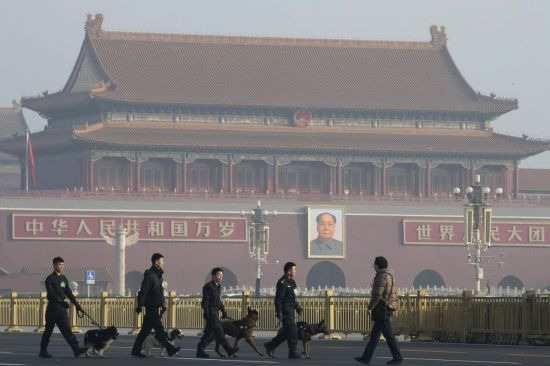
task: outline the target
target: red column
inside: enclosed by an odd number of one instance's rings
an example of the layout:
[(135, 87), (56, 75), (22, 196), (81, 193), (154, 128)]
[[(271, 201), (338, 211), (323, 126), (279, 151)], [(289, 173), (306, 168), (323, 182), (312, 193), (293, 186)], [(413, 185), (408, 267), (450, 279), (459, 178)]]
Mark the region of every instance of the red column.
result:
[(279, 174), (279, 163), (278, 159), (276, 159), (274, 160), (273, 171), (273, 191), (274, 193), (278, 193), (279, 191), (279, 182), (278, 178)]
[(337, 193), (335, 189), (336, 173), (335, 167), (331, 166), (329, 166), (329, 193), (334, 194), (336, 194)]
[(272, 169), (271, 171), (270, 166), (266, 161), (264, 168), (264, 175), (265, 187), (264, 185), (265, 191), (266, 193), (274, 191), (273, 190), (273, 179), (271, 179)]
[(222, 189), (226, 192), (228, 191), (227, 182), (227, 165), (222, 163), (219, 164), (221, 164), (219, 180), (219, 189), (222, 190)]
[(232, 192), (235, 190), (233, 189), (234, 185), (233, 177), (234, 165), (232, 159), (229, 159), (227, 166), (228, 172), (227, 176), (228, 176), (227, 186), (228, 188), (228, 192)]
[(427, 164), (425, 170), (425, 182), (424, 187), (425, 185), (425, 191), (424, 196), (428, 197), (432, 196), (433, 192), (432, 191), (432, 169), (430, 165), (431, 164)]
[(87, 179), (88, 183), (88, 190), (90, 191), (94, 191), (94, 161), (90, 158), (88, 162), (88, 175)]
[(174, 188), (176, 192), (180, 192), (181, 190), (181, 174), (180, 172), (181, 168), (181, 164), (177, 162), (174, 162), (173, 167), (174, 184)]
[(181, 176), (182, 182), (182, 192), (188, 192), (188, 182), (187, 184), (188, 178), (187, 180), (188, 172), (188, 164), (186, 160), (184, 159), (181, 166), (182, 170), (182, 178)]
[(384, 164), (381, 169), (382, 170), (381, 175), (381, 195), (384, 196), (388, 194), (387, 174), (387, 168), (385, 164)]
[(507, 199), (508, 198), (510, 197), (510, 192), (511, 194), (510, 187), (510, 169), (507, 167), (503, 167), (503, 197)]
[(134, 190), (137, 192), (141, 191), (141, 163), (139, 160), (139, 158), (136, 158), (135, 166), (134, 179)]
[(520, 198), (519, 197), (519, 167), (517, 164), (514, 166), (513, 185), (513, 197), (516, 199)]
[(126, 160), (126, 191), (131, 191), (132, 189), (132, 163), (128, 160)]
[(344, 189), (343, 188), (342, 173), (342, 169), (341, 162), (339, 161), (337, 162), (336, 173), (336, 193), (339, 195), (343, 194)]
[(373, 165), (372, 172), (372, 189), (371, 194), (376, 195), (380, 195), (379, 186), (380, 188), (379, 177), (379, 168)]

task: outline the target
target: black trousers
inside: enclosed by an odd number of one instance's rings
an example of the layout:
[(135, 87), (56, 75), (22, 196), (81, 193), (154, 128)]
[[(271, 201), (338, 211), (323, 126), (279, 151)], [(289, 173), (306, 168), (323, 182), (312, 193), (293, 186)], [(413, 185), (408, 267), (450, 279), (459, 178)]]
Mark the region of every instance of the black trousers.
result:
[(46, 351), (48, 346), (51, 335), (53, 332), (55, 325), (57, 325), (62, 335), (74, 351), (78, 348), (78, 342), (71, 330), (68, 315), (68, 311), (60, 304), (51, 303), (47, 305), (45, 317), (46, 319), (45, 329), (43, 333), (40, 345), (41, 351)]
[(175, 347), (169, 343), (167, 338), (165, 334), (165, 330), (162, 323), (161, 318), (159, 311), (159, 308), (153, 308), (147, 308), (145, 313), (142, 326), (140, 331), (134, 343), (132, 350), (132, 354), (141, 353), (145, 339), (150, 335), (152, 329), (154, 329), (156, 337), (159, 341), (163, 347), (167, 349), (170, 354), (175, 350)]
[(218, 316), (211, 315), (205, 319), (206, 323), (203, 334), (197, 346), (197, 351), (203, 351), (214, 339), (221, 344), (225, 351), (229, 353), (232, 349), (225, 337), (225, 334), (222, 327)]
[(374, 320), (374, 324), (371, 330), (370, 334), (370, 338), (368, 343), (365, 349), (362, 357), (370, 361), (376, 348), (378, 344), (380, 339), (380, 335), (383, 334), (385, 338), (394, 360), (402, 360), (402, 356), (399, 349), (395, 336), (391, 327), (390, 319), (393, 314), (392, 310), (386, 310), (384, 315)]
[(266, 344), (267, 348), (274, 350), (282, 343), (286, 340), (288, 345), (289, 351), (289, 356), (297, 354), (297, 328), (295, 318), (291, 316), (283, 316), (282, 321), (282, 327), (274, 338)]

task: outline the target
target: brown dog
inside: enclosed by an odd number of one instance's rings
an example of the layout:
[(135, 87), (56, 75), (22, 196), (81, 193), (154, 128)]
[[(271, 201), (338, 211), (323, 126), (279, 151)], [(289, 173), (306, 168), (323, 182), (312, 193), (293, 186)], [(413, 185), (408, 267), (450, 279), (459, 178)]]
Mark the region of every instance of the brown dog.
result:
[[(235, 338), (235, 343), (233, 347), (237, 350), (240, 339), (244, 338), (249, 345), (261, 356), (264, 355), (255, 343), (253, 339), (253, 328), (255, 327), (258, 320), (258, 311), (249, 307), (248, 307), (247, 314), (243, 319), (234, 321), (235, 320), (227, 320), (221, 322), (224, 333), (227, 335)], [(216, 341), (215, 351), (221, 358), (226, 356), (220, 352), (220, 344)]]

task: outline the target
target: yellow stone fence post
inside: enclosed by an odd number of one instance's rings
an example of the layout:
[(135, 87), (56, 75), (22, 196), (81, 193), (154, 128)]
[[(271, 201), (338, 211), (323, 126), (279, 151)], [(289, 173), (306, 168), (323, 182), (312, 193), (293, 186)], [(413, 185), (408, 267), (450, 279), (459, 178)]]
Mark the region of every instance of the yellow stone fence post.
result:
[(10, 322), (9, 327), (5, 330), (8, 332), (21, 332), (21, 328), (18, 325), (18, 314), (17, 293), (15, 292), (11, 292), (10, 297)]
[(45, 316), (47, 304), (47, 292), (41, 292), (40, 294), (39, 315), (39, 322), (38, 327), (33, 331), (36, 332), (44, 332), (45, 328)]

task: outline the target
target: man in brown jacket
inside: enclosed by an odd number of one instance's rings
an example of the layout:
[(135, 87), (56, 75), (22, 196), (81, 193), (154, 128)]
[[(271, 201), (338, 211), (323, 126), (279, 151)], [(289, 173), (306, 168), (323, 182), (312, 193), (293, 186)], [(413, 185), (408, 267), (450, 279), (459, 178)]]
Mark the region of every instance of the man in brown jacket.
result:
[(402, 364), (403, 359), (390, 323), (390, 319), (398, 309), (398, 296), (393, 274), (388, 269), (388, 262), (386, 258), (380, 256), (375, 258), (374, 267), (376, 273), (371, 292), (371, 299), (368, 306), (368, 310), (371, 311), (371, 318), (375, 321), (370, 333), (370, 339), (361, 357), (354, 358), (357, 362), (369, 365), (381, 334), (383, 334), (391, 351), (393, 359), (387, 362), (387, 364), (394, 365)]

